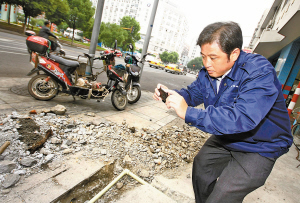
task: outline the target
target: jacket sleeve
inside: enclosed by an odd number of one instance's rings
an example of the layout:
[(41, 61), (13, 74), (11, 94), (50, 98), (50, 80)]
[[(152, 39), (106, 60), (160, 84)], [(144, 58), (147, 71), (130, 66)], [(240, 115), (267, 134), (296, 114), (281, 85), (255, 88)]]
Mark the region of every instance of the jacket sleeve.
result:
[[(215, 135), (232, 134), (247, 132), (254, 129), (266, 116), (274, 104), (278, 96), (278, 90), (275, 85), (274, 81), (276, 76), (275, 72), (269, 68), (266, 70), (256, 71), (246, 77), (240, 85), (238, 94), (233, 105), (215, 107), (211, 105), (204, 110), (188, 107), (185, 118), (185, 122), (204, 131)], [(226, 100), (226, 98), (222, 97)]]
[(182, 96), (183, 96), (188, 105), (193, 107), (197, 106), (202, 103), (203, 103), (203, 96), (200, 81), (199, 76), (192, 84), (187, 87), (187, 89), (182, 88), (181, 90), (174, 90), (178, 93)]
[(45, 30), (47, 31), (46, 32), (48, 35), (53, 37), (56, 38), (56, 35), (55, 35), (51, 32), (49, 28)]

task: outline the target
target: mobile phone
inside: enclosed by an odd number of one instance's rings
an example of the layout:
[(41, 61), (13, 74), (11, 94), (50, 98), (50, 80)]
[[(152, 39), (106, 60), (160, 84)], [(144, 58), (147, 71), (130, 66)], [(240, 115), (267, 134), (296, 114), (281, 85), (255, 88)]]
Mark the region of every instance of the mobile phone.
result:
[(161, 97), (163, 102), (165, 103), (168, 96), (168, 92), (167, 94), (161, 87), (158, 89), (160, 93), (160, 97)]

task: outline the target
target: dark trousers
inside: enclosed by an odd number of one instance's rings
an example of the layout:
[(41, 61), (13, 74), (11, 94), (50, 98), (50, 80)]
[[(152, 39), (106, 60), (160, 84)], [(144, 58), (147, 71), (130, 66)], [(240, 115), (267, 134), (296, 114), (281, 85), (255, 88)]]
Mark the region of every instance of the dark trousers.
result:
[(51, 40), (48, 40), (52, 43), (51, 44), (50, 50), (52, 51), (56, 51), (55, 50), (57, 47), (57, 43), (55, 41)]
[(192, 177), (196, 203), (241, 203), (246, 195), (264, 184), (274, 165), (275, 159), (263, 157), (257, 153), (249, 153), (229, 151), (223, 147), (218, 139), (213, 134), (206, 142), (194, 159)]

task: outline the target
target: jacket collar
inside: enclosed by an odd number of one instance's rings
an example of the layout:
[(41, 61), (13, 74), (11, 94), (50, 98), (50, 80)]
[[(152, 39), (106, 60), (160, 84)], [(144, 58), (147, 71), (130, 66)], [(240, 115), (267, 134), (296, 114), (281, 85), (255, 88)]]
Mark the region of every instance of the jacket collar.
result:
[(239, 69), (243, 69), (246, 71), (245, 67), (244, 69), (245, 64), (245, 59), (247, 54), (243, 51), (241, 50), (240, 54), (237, 60), (234, 64), (229, 73), (226, 77), (227, 77), (233, 80), (239, 80), (241, 78), (241, 74), (242, 74), (239, 70)]

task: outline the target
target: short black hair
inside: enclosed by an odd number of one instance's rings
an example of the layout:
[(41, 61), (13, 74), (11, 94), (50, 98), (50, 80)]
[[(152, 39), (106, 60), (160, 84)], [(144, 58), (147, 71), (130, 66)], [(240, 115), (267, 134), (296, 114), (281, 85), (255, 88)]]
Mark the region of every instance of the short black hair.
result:
[(243, 42), (242, 32), (240, 27), (237, 23), (233, 22), (216, 22), (206, 26), (200, 34), (197, 43), (200, 47), (205, 44), (209, 43), (210, 44), (214, 42), (215, 42), (219, 45), (221, 50), (225, 53), (227, 54), (227, 55), (229, 59), (230, 55), (235, 48), (239, 48), (241, 51)]
[(46, 26), (51, 23), (49, 21), (45, 21), (44, 24)]

